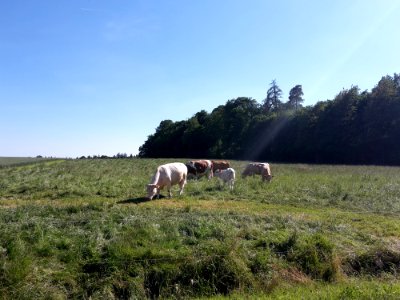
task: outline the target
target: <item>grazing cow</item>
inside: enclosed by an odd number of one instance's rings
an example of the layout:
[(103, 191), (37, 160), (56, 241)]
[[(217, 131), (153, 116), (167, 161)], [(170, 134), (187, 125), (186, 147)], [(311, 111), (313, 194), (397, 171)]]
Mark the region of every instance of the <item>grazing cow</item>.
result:
[(232, 168), (228, 168), (224, 170), (218, 170), (213, 174), (217, 177), (221, 179), (224, 183), (224, 184), (228, 183), (228, 185), (231, 191), (232, 191), (234, 187), (235, 175), (235, 170)]
[(261, 176), (263, 181), (267, 181), (269, 182), (272, 178), (273, 176), (271, 175), (270, 166), (268, 163), (260, 163), (257, 162), (253, 163), (249, 163), (246, 167), (244, 171), (242, 173), (242, 177), (244, 178), (247, 176), (252, 176), (256, 174)]
[(188, 171), (189, 174), (195, 176), (193, 177), (199, 178), (205, 175), (207, 175), (208, 179), (211, 179), (213, 176), (212, 162), (209, 160), (198, 160), (196, 161), (191, 161), (186, 164)]
[(171, 163), (161, 165), (157, 168), (156, 172), (153, 177), (150, 184), (147, 184), (147, 196), (151, 201), (156, 194), (159, 199), (160, 190), (166, 186), (170, 197), (172, 197), (171, 188), (172, 184), (173, 185), (179, 184), (180, 188), (179, 195), (181, 195), (183, 191), (184, 187), (186, 183), (187, 175), (188, 170), (185, 164), (177, 162)]
[(222, 161), (224, 160), (218, 161), (213, 160), (212, 163), (213, 168), (213, 172), (215, 172), (217, 170), (224, 170), (229, 168), (230, 167), (230, 163), (227, 161)]
[(188, 170), (188, 178), (196, 177), (197, 171), (195, 167), (191, 164), (189, 163), (187, 163), (185, 164)]

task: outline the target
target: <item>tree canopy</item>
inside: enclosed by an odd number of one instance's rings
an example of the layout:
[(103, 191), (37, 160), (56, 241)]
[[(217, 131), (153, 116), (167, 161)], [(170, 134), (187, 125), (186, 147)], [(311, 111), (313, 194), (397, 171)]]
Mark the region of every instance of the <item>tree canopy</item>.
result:
[(400, 165), (400, 76), (394, 73), (394, 76), (384, 76), (370, 92), (366, 91), (361, 92), (357, 86), (352, 86), (339, 92), (333, 100), (321, 101), (312, 106), (302, 107), (303, 95), (302, 85), (297, 85), (290, 90), (288, 103), (282, 103), (280, 99), (282, 92), (274, 79), (263, 103), (259, 104), (255, 99), (244, 97), (232, 99), (217, 107), (210, 113), (203, 110), (184, 121), (175, 122), (168, 120), (161, 121), (154, 134), (151, 134), (139, 150), (139, 157), (222, 158), (290, 162), (365, 164)]

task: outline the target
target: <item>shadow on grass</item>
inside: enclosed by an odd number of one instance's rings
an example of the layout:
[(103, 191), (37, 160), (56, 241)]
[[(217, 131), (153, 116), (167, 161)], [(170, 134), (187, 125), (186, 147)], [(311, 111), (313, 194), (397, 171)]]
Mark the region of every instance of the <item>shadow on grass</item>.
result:
[(218, 191), (222, 191), (224, 190), (224, 186), (222, 185), (217, 185), (209, 187), (208, 187), (204, 189), (204, 191), (209, 192)]
[[(157, 197), (154, 197), (153, 200), (150, 200), (146, 197), (139, 197), (137, 198), (130, 198), (123, 200), (117, 201), (118, 204), (139, 204), (145, 202), (154, 201), (154, 200), (158, 200)], [(166, 196), (160, 195), (160, 197), (159, 199), (167, 198)]]

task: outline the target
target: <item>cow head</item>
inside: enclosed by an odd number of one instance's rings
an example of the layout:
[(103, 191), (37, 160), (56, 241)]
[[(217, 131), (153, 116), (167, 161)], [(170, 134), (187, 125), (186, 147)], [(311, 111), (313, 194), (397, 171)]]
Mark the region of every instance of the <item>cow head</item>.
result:
[(155, 195), (157, 194), (158, 190), (158, 186), (155, 184), (147, 184), (147, 196), (149, 200), (152, 200)]
[(188, 174), (191, 174), (195, 176), (197, 175), (197, 171), (195, 167), (193, 162), (192, 161), (188, 163), (187, 162), (186, 166), (188, 170)]
[(221, 178), (219, 177), (223, 175), (220, 175), (224, 172), (223, 171), (219, 169), (218, 169), (214, 171), (214, 176)]
[(265, 175), (265, 177), (263, 177), (265, 181), (266, 180), (268, 182), (270, 182), (272, 180), (273, 176), (271, 175)]

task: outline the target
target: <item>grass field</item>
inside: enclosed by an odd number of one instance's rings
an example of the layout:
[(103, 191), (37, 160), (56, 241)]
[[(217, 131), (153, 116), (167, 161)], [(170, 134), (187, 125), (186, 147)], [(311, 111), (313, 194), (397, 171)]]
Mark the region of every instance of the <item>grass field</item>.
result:
[[(243, 179), (238, 178), (233, 193), (219, 184), (218, 179), (189, 181), (182, 196), (177, 196), (178, 188), (173, 189), (174, 197), (150, 201), (145, 200), (145, 187), (158, 165), (173, 160), (159, 159), (117, 159), (113, 160), (56, 160), (4, 167), (0, 169), (0, 299), (54, 299), (81, 298), (88, 299), (195, 298), (328, 299), (400, 299), (400, 168), (368, 166), (338, 166), (294, 164), (270, 164), (274, 177), (271, 183), (263, 183), (259, 177)], [(243, 169), (246, 162), (232, 161), (238, 175)]]
[(30, 157), (0, 157), (0, 168), (13, 166), (30, 164), (38, 162), (53, 160), (53, 158), (42, 158), (34, 157), (36, 158)]

